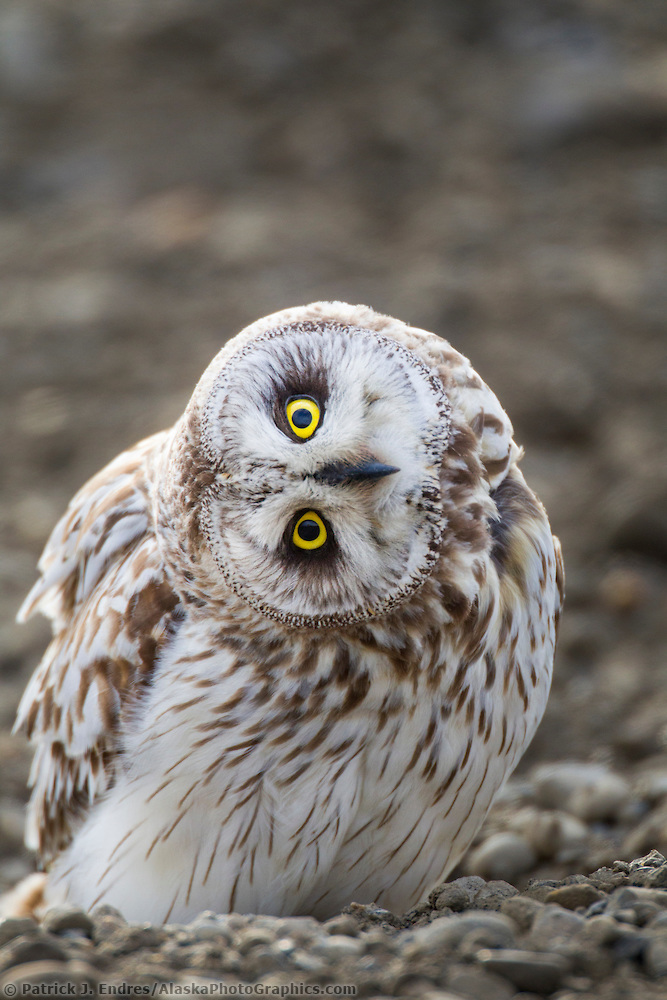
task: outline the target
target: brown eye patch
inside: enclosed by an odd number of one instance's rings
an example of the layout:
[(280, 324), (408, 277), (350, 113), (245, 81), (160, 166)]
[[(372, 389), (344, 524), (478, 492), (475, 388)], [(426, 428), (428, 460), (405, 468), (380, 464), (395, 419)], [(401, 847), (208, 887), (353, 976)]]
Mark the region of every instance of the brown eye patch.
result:
[[(327, 380), (323, 373), (307, 369), (298, 371), (289, 365), (280, 382), (276, 381), (273, 403), (273, 419), (280, 430), (293, 440), (301, 442), (310, 438), (321, 425), (325, 415), (327, 402), (329, 395), (329, 388)], [(294, 414), (299, 408), (292, 405), (299, 400), (307, 401), (303, 409), (311, 412), (311, 423), (300, 429), (298, 421), (305, 420), (307, 413), (299, 414), (299, 420), (294, 421)], [(317, 423), (312, 419), (315, 415), (311, 405), (317, 406)]]

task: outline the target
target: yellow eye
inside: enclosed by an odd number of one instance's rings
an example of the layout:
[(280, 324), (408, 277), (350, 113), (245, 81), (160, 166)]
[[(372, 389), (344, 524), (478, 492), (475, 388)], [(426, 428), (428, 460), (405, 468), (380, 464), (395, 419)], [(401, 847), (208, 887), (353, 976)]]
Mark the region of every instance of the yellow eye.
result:
[(317, 428), (321, 417), (321, 411), (314, 399), (305, 396), (291, 398), (286, 405), (286, 416), (291, 429), (299, 438), (306, 439), (312, 436)]
[(327, 531), (324, 523), (318, 514), (311, 510), (302, 515), (298, 520), (294, 528), (292, 539), (294, 545), (301, 549), (310, 550), (321, 548), (325, 543), (327, 539)]

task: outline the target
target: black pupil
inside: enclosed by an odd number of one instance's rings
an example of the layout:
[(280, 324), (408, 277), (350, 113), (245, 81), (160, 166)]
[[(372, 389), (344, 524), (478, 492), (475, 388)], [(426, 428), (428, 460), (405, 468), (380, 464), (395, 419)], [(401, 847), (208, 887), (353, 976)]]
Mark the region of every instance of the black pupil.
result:
[(316, 540), (321, 532), (319, 526), (314, 520), (306, 519), (299, 524), (297, 531), (298, 535), (303, 541), (312, 542)]
[(295, 426), (301, 429), (305, 429), (311, 424), (313, 417), (309, 410), (301, 408), (294, 411), (292, 415), (292, 420)]

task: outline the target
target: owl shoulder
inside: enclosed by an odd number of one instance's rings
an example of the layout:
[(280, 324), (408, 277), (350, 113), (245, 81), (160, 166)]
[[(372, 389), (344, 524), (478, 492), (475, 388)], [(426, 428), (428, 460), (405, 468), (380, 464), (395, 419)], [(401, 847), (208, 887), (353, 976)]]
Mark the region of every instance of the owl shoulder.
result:
[(15, 729), (23, 729), (37, 746), (31, 776), (32, 796), (29, 808), (27, 842), (47, 857), (65, 847), (80, 816), (113, 782), (118, 746), (118, 729), (123, 708), (134, 699), (152, 670), (157, 655), (179, 615), (178, 600), (164, 576), (150, 515), (151, 468), (166, 436), (159, 433), (117, 457), (78, 492), (49, 539), (39, 564), (40, 576), (19, 613), (22, 620), (39, 611), (52, 621), (53, 637), (20, 702)]

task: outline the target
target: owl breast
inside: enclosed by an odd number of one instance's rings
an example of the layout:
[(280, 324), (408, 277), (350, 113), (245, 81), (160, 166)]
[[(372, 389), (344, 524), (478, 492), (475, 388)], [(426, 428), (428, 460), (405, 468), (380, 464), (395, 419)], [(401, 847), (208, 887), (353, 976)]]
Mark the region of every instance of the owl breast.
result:
[[(401, 913), (457, 864), (505, 778), (522, 753), (544, 711), (550, 680), (555, 628), (549, 602), (537, 594), (522, 604), (523, 620), (498, 599), (486, 610), (481, 634), (479, 617), (472, 613), (465, 629), (444, 609), (436, 580), (421, 591), (417, 613), (430, 628), (406, 641), (408, 609), (402, 620), (361, 627), (356, 635), (297, 636), (277, 642), (261, 630), (212, 653), (210, 622), (204, 617), (186, 623), (163, 658), (140, 715), (128, 724), (125, 740), (129, 764), (124, 781), (98, 806), (76, 839), (77, 869), (67, 851), (52, 870), (51, 899), (75, 898), (90, 907), (102, 901), (121, 907), (129, 917), (159, 920), (189, 918), (204, 909), (330, 916), (351, 900), (376, 903)], [(542, 543), (525, 575), (542, 574), (547, 594), (556, 589), (557, 562), (543, 525), (533, 536)], [(481, 637), (482, 643), (470, 661), (464, 656)]]

